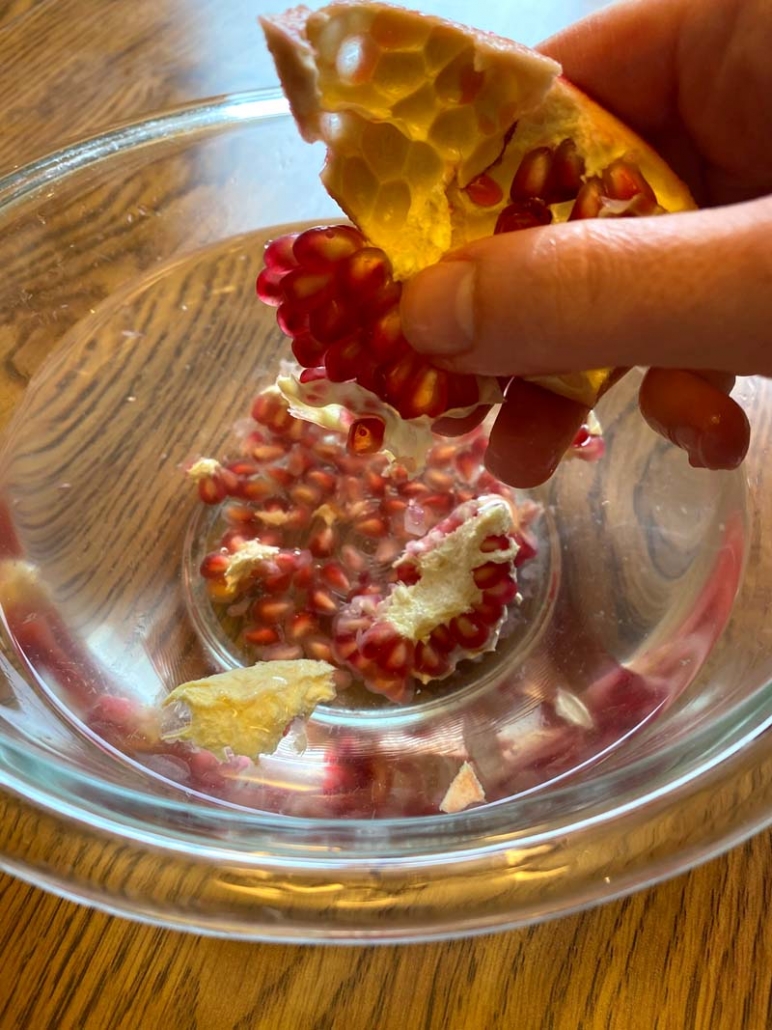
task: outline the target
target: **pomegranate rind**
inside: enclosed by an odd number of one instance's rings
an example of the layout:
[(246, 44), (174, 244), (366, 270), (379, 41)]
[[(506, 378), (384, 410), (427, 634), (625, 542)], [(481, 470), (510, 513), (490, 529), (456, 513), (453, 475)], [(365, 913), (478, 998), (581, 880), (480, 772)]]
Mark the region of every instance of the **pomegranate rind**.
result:
[(251, 667), (236, 669), (179, 685), (164, 698), (163, 707), (183, 704), (189, 715), (189, 722), (162, 735), (165, 740), (186, 740), (201, 748), (217, 753), (227, 750), (252, 758), (275, 751), (288, 725), (295, 719), (307, 719), (318, 704), (332, 700), (336, 692), (334, 682), (335, 667), (324, 661), (297, 659), (290, 661), (266, 661)]
[[(334, 3), (314, 13), (300, 7), (261, 22), (285, 92), (304, 139), (325, 141), (328, 151), (321, 181), (355, 224), (390, 257), (396, 278), (403, 281), (465, 243), (491, 235), (508, 200), (509, 185), (525, 153), (572, 138), (585, 161), (587, 177), (593, 177), (618, 158), (634, 163), (654, 190), (659, 207), (670, 212), (696, 207), (687, 187), (643, 140), (561, 76), (559, 64), (521, 45), (435, 17), (383, 4), (351, 1)], [(612, 378), (612, 370), (598, 369), (585, 372), (535, 377), (534, 382), (592, 408)], [(479, 205), (464, 187), (484, 172), (502, 198), (497, 204)], [(553, 221), (567, 220), (572, 204), (551, 204)]]
[(481, 803), (486, 800), (486, 794), (473, 768), (469, 762), (464, 762), (448, 788), (439, 805), (440, 811), (447, 814), (459, 813), (474, 804)]
[(443, 19), (381, 3), (338, 2), (312, 13), (301, 7), (261, 21), (281, 82), (304, 140), (323, 140), (329, 149), (322, 179), (328, 191), (371, 241), (389, 254), (397, 279), (404, 279), (437, 260), (452, 246), (452, 222), (447, 190), (454, 181), (462, 188), (499, 158), (514, 123), (540, 104), (561, 69), (556, 62), (525, 47), (489, 33), (477, 32)]

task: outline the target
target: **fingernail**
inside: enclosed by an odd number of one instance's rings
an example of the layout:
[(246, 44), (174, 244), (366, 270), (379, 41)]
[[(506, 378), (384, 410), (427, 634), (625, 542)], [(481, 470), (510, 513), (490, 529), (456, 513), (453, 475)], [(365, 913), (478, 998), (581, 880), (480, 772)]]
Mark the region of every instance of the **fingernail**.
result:
[(475, 330), (474, 309), (474, 265), (463, 261), (441, 262), (422, 271), (406, 285), (401, 304), (402, 327), (406, 337), (416, 350), (429, 354), (452, 356), (469, 351), (473, 346)]

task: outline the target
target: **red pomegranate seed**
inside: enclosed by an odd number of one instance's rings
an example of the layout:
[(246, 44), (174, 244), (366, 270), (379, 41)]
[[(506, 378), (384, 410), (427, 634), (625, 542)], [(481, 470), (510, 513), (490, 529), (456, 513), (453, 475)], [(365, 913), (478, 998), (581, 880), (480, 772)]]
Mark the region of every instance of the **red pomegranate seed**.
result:
[(336, 614), (338, 606), (333, 596), (328, 590), (317, 587), (309, 592), (309, 604), (312, 610), (323, 615), (332, 615)]
[(428, 509), (436, 514), (448, 514), (457, 503), (453, 493), (436, 493), (428, 496), (421, 502), (424, 509)]
[(489, 586), (484, 588), (483, 593), (484, 600), (500, 602), (502, 604), (509, 604), (517, 597), (518, 591), (517, 584), (513, 578), (509, 577)]
[(408, 383), (405, 396), (401, 399), (398, 408), (403, 417), (409, 419), (424, 416), (436, 418), (448, 409), (448, 385), (449, 373), (428, 363), (423, 363)]
[(320, 488), (308, 483), (295, 483), (289, 491), (289, 495), (293, 503), (312, 507), (316, 507), (321, 503), (323, 495)]
[(479, 460), (470, 449), (466, 449), (457, 453), (455, 459), (455, 465), (462, 478), (468, 482), (473, 481), (479, 470), (480, 465)]
[(618, 159), (610, 164), (602, 173), (602, 183), (607, 195), (616, 200), (630, 200), (639, 195), (646, 197), (656, 204), (656, 196), (650, 185), (638, 168), (634, 165), (622, 159)]
[(488, 640), (490, 633), (490, 628), (477, 616), (469, 612), (458, 616), (451, 620), (448, 627), (453, 638), (457, 644), (465, 650), (474, 651), (481, 649)]
[(438, 626), (430, 633), (429, 642), (435, 649), (442, 653), (447, 654), (454, 650), (456, 642), (448, 626), (443, 624)]
[(367, 565), (366, 559), (359, 550), (349, 544), (344, 544), (341, 550), (340, 556), (344, 565), (355, 575), (359, 574), (364, 571)]
[(307, 332), (301, 333), (293, 339), (291, 347), (293, 355), (299, 364), (307, 368), (319, 366), (328, 344), (318, 341), (310, 330)]
[(300, 334), (309, 332), (308, 311), (285, 301), (278, 307), (276, 317), (277, 323), (284, 334), (293, 338)]
[(456, 453), (457, 447), (456, 443), (439, 443), (434, 445), (429, 453), (427, 460), (427, 464), (431, 470), (447, 468), (451, 463)]
[(386, 522), (382, 517), (375, 515), (370, 515), (358, 520), (354, 522), (353, 527), (355, 531), (368, 538), (375, 539), (382, 537), (386, 534), (388, 527)]
[(366, 355), (361, 338), (357, 334), (342, 340), (339, 340), (331, 345), (325, 353), (324, 362), (327, 375), (331, 382), (344, 382), (355, 379), (358, 370), (362, 362), (366, 359)]
[(270, 429), (274, 432), (281, 435), (287, 431), (295, 421), (288, 409), (286, 403), (282, 397), (275, 393), (264, 393), (257, 396), (252, 404), (251, 415), (254, 420)]
[(347, 448), (351, 454), (368, 454), (377, 453), (382, 446), (385, 432), (385, 422), (377, 416), (365, 416), (355, 420), (350, 427), (347, 439)]
[(278, 273), (265, 266), (258, 276), (256, 282), (256, 291), (257, 295), (262, 302), (270, 306), (278, 307), (282, 303), (284, 296), (281, 281), (285, 273)]
[(275, 272), (287, 272), (296, 267), (297, 263), (294, 253), (294, 244), (297, 238), (297, 234), (288, 234), (270, 241), (265, 248), (264, 257), (265, 266)]
[(558, 147), (555, 153), (547, 180), (543, 199), (549, 204), (567, 201), (575, 198), (581, 188), (585, 171), (585, 163), (572, 139), (564, 139)]
[(278, 643), (271, 646), (267, 647), (262, 651), (261, 658), (265, 661), (293, 661), (303, 657), (303, 649), (298, 645), (293, 645), (285, 643)]
[(334, 553), (337, 542), (337, 536), (332, 526), (324, 525), (315, 530), (309, 538), (308, 543), (308, 548), (311, 554), (317, 558), (322, 558), (329, 557)]
[(510, 578), (508, 563), (503, 563), (487, 562), (473, 570), (472, 576), (475, 584), (480, 590), (485, 591), (498, 584)]
[(602, 209), (605, 196), (603, 185), (600, 179), (593, 178), (586, 181), (580, 190), (569, 216), (569, 220), (578, 220), (598, 217)]
[(307, 482), (321, 491), (323, 496), (333, 493), (336, 487), (336, 479), (334, 475), (326, 470), (316, 469), (310, 469), (305, 477)]
[(501, 535), (491, 535), (485, 538), (480, 545), (480, 551), (483, 553), (492, 553), (498, 551), (505, 551), (511, 546), (512, 540), (507, 536), (503, 534)]
[(278, 643), (280, 639), (278, 632), (271, 627), (265, 626), (252, 628), (244, 630), (244, 636), (247, 641), (257, 646), (269, 646)]
[(315, 368), (309, 368), (303, 369), (298, 377), (299, 382), (302, 383), (312, 382), (327, 379), (326, 373), (323, 367), (319, 367)]
[(392, 360), (408, 349), (408, 344), (402, 333), (400, 315), (398, 306), (394, 305), (377, 319), (372, 328), (369, 343), (373, 356), (380, 362)]
[(438, 650), (427, 641), (417, 643), (415, 650), (414, 668), (416, 672), (432, 678), (440, 678), (449, 672), (450, 664), (446, 655)]
[(402, 562), (396, 566), (394, 570), (398, 580), (406, 585), (413, 585), (419, 581), (421, 577), (418, 566), (412, 562)]
[(448, 410), (472, 408), (479, 403), (479, 384), (476, 376), (470, 375), (452, 374), (448, 380)]
[(547, 184), (553, 160), (553, 153), (550, 147), (545, 146), (534, 149), (524, 156), (513, 178), (510, 189), (510, 201), (517, 202), (537, 198), (545, 198)]
[(543, 226), (550, 224), (552, 220), (552, 213), (543, 201), (536, 198), (531, 198), (527, 200), (521, 200), (511, 204), (502, 210), (498, 217), (494, 230), (494, 234), (498, 234)]
[(308, 331), (319, 343), (325, 347), (354, 333), (357, 327), (355, 315), (350, 307), (343, 300), (332, 297), (324, 304), (315, 308), (308, 314)]
[(292, 602), (286, 599), (262, 597), (255, 601), (251, 609), (251, 616), (255, 621), (270, 625), (282, 621), (291, 615), (293, 608)]
[(309, 272), (303, 268), (297, 268), (287, 273), (281, 280), (281, 286), (285, 302), (295, 309), (301, 309), (307, 312), (323, 303), (331, 297), (331, 288), (333, 284), (333, 277), (331, 273), (321, 274)]
[(321, 567), (319, 574), (324, 583), (337, 593), (345, 595), (351, 590), (351, 581), (340, 564), (334, 563), (327, 563)]
[(306, 611), (301, 611), (291, 616), (286, 623), (286, 633), (288, 639), (296, 642), (301, 641), (309, 636), (319, 632), (319, 623), (316, 616)]
[(292, 249), (294, 261), (310, 271), (321, 272), (328, 270), (330, 266), (347, 258), (365, 245), (365, 239), (359, 231), (351, 226), (340, 225), (329, 227), (315, 227), (301, 233), (294, 241)]
[(199, 497), (203, 503), (210, 505), (214, 505), (223, 501), (227, 495), (225, 487), (220, 478), (215, 476), (208, 476), (198, 480), (197, 486)]
[(482, 600), (473, 606), (472, 610), (474, 615), (480, 619), (485, 624), (491, 626), (496, 626), (504, 614), (505, 608), (505, 603), (495, 598), (491, 598), (486, 594), (484, 594)]
[(405, 353), (383, 366), (382, 375), (384, 398), (401, 413), (401, 402), (405, 396), (408, 385), (419, 372), (424, 363), (414, 351), (408, 349)]
[(230, 560), (228, 555), (221, 552), (213, 552), (206, 555), (202, 561), (200, 567), (200, 572), (203, 577), (207, 579), (216, 579), (224, 576), (228, 569)]
[(385, 494), (386, 486), (386, 481), (381, 474), (371, 469), (367, 469), (364, 473), (364, 480), (367, 493), (374, 497), (380, 497)]
[(333, 662), (333, 648), (329, 640), (320, 636), (318, 637), (307, 637), (303, 642), (303, 649), (308, 658), (319, 661)]
[(354, 664), (355, 656), (358, 652), (358, 646), (354, 635), (343, 637), (336, 637), (333, 642), (333, 654), (337, 662)]
[(379, 293), (391, 279), (391, 266), (386, 254), (377, 247), (365, 247), (348, 257), (341, 265), (339, 273), (342, 287), (359, 305), (366, 303), (369, 298)]
[(482, 173), (471, 180), (464, 190), (475, 205), (482, 207), (492, 207), (500, 203), (503, 198), (503, 191), (500, 185), (487, 173)]

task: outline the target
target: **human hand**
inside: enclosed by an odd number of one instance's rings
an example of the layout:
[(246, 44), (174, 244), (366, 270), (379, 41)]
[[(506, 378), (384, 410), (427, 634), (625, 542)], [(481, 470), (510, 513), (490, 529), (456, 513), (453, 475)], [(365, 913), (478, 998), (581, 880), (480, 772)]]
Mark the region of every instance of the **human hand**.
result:
[[(565, 76), (645, 137), (686, 181), (703, 210), (652, 218), (578, 221), (495, 236), (470, 245), (415, 277), (403, 291), (402, 324), (413, 346), (454, 370), (509, 377), (603, 367), (650, 366), (640, 393), (641, 410), (651, 425), (687, 451), (693, 464), (716, 468), (734, 467), (742, 460), (748, 443), (748, 419), (728, 394), (735, 374), (772, 374), (772, 132), (772, 8), (763, 0), (635, 0), (599, 11), (546, 43), (541, 49), (562, 62)], [(518, 379), (513, 383), (492, 432), (486, 462), (493, 473), (516, 485), (529, 486), (548, 478), (587, 412), (579, 405)]]

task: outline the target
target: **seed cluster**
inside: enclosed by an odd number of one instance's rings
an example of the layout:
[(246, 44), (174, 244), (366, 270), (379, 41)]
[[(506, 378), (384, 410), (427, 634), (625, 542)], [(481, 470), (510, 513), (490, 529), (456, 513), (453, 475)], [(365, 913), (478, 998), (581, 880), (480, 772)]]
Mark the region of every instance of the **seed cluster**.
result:
[[(240, 456), (231, 461), (206, 463), (197, 478), (201, 500), (220, 507), (222, 524), (217, 546), (205, 556), (200, 567), (210, 596), (226, 626), (252, 660), (310, 658), (326, 660), (350, 670), (372, 691), (405, 701), (413, 690), (415, 675), (424, 680), (446, 677), (466, 655), (479, 653), (496, 630), (516, 592), (512, 563), (482, 562), (472, 574), (483, 598), (475, 610), (464, 613), (423, 642), (396, 641), (393, 630), (385, 632), (376, 608), (395, 583), (416, 581), (416, 547), (430, 547), (471, 513), (460, 506), (476, 505), (480, 495), (500, 494), (513, 503), (508, 490), (483, 468), (481, 459), (487, 442), (481, 428), (456, 442), (437, 442), (429, 452), (425, 470), (412, 479), (401, 464), (388, 465), (385, 456), (357, 456), (347, 450), (344, 436), (292, 417), (281, 394), (270, 390), (257, 396), (251, 409), (255, 426), (243, 439)], [(520, 546), (517, 564), (535, 555), (535, 543), (526, 527), (512, 537)], [(493, 536), (482, 548), (501, 549), (501, 540)]]
[(394, 280), (389, 259), (383, 251), (370, 245), (354, 227), (340, 226), (315, 228), (273, 240), (265, 250), (265, 266), (256, 283), (259, 299), (277, 308), (277, 324), (292, 340), (292, 351), (298, 363), (310, 372), (310, 377), (324, 376), (332, 382), (354, 381), (395, 408), (403, 418), (436, 417), (451, 409), (474, 407), (480, 398), (476, 376), (449, 373), (438, 368), (414, 351), (402, 334), (399, 313), (400, 284)]

